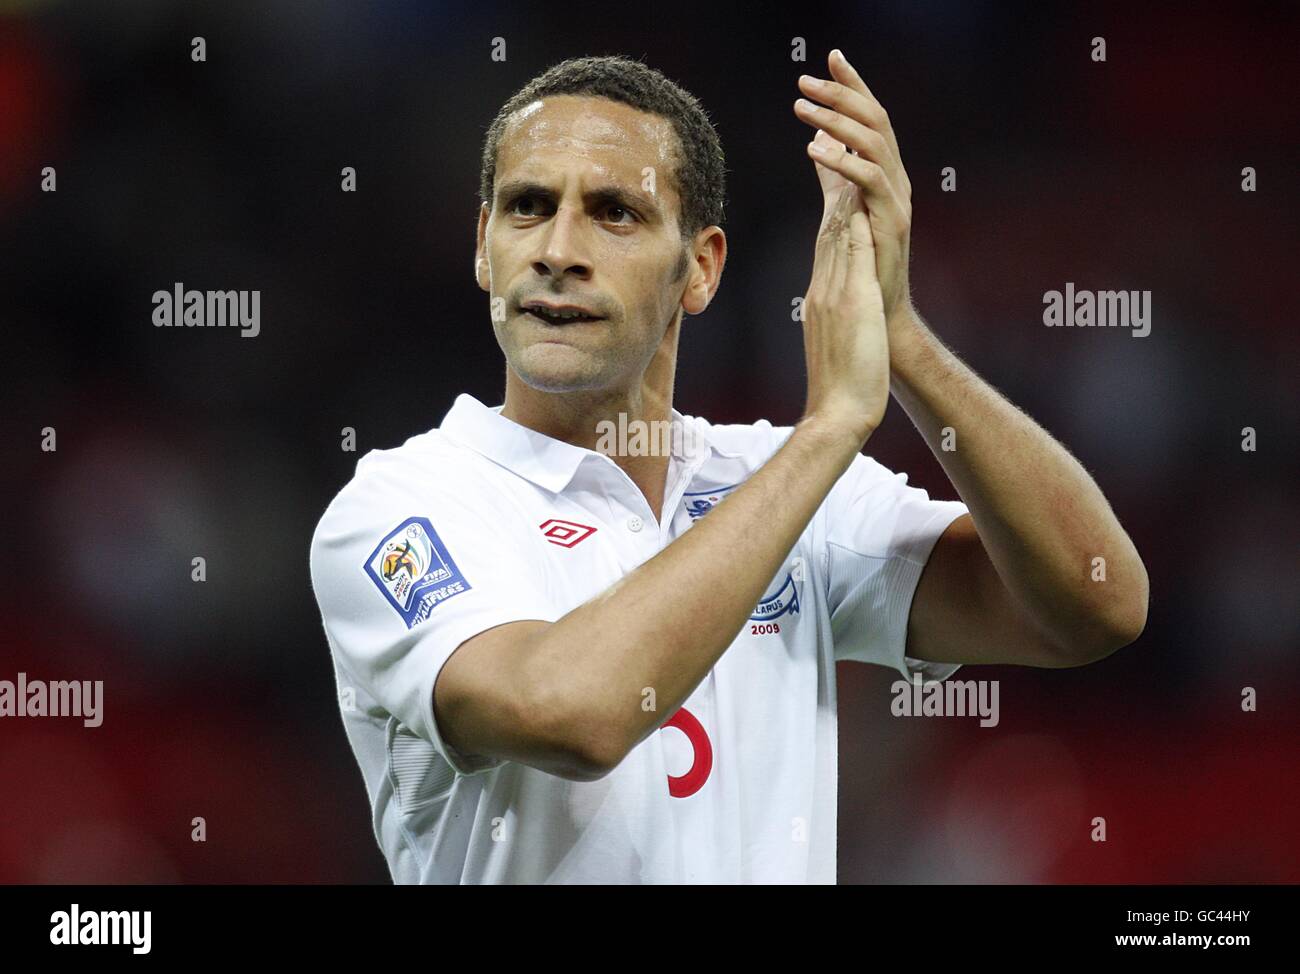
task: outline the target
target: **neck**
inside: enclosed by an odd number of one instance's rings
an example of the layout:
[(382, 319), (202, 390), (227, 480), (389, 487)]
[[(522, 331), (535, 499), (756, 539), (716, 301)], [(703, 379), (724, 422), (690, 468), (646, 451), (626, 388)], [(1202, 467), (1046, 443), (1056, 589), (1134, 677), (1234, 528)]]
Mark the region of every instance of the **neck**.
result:
[(670, 456), (658, 448), (663, 438), (649, 434), (644, 442), (651, 444), (650, 455), (628, 455), (619, 433), (625, 430), (630, 438), (638, 428), (650, 431), (669, 430), (672, 419), (673, 384), (676, 354), (676, 329), (670, 329), (639, 382), (627, 388), (556, 393), (541, 392), (525, 384), (509, 366), (502, 416), (551, 438), (604, 453), (625, 472), (642, 493), (657, 521), (661, 518)]

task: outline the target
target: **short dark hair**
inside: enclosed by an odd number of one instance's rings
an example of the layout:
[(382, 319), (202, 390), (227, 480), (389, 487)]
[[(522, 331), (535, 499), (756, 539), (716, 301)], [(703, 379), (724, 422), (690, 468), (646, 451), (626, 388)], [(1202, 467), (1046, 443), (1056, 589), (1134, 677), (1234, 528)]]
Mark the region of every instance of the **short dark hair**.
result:
[(480, 200), (492, 206), (499, 141), (512, 114), (541, 98), (559, 95), (603, 97), (670, 120), (678, 139), (679, 151), (673, 176), (681, 201), (680, 225), (683, 239), (688, 240), (704, 227), (722, 224), (725, 204), (725, 159), (717, 132), (697, 99), (661, 73), (639, 61), (621, 55), (572, 58), (556, 64), (526, 84), (502, 106), (487, 131), (482, 159)]

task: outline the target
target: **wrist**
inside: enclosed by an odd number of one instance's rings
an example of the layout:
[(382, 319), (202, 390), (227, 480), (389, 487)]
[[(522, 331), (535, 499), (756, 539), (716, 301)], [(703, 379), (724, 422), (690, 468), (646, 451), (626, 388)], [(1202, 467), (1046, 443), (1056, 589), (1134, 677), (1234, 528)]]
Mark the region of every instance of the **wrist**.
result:
[(857, 455), (878, 424), (866, 418), (823, 410), (805, 415), (795, 426), (795, 434), (814, 445), (819, 454), (828, 454), (843, 459), (845, 467)]
[(895, 337), (906, 338), (907, 333), (923, 326), (920, 315), (910, 297), (903, 297), (886, 315), (886, 325), (891, 343)]
[(916, 364), (925, 353), (929, 331), (913, 305), (908, 301), (887, 319), (887, 323), (890, 357), (891, 387), (908, 383), (914, 374)]

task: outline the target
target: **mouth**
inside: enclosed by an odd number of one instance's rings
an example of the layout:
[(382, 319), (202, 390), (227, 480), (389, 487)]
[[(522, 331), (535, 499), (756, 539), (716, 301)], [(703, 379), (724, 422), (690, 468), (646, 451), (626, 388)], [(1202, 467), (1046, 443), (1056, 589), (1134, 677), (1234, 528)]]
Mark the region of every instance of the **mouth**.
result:
[(529, 302), (522, 307), (522, 312), (545, 324), (554, 326), (579, 323), (587, 323), (604, 320), (603, 316), (598, 315), (589, 309), (576, 305), (551, 305), (540, 302)]

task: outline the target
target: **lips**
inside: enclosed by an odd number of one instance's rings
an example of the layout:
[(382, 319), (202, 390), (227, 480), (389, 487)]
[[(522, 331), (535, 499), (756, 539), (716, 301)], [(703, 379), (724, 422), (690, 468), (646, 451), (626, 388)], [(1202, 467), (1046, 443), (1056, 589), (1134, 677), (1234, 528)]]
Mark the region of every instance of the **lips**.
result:
[(562, 325), (568, 323), (578, 323), (604, 320), (602, 316), (583, 306), (572, 304), (553, 304), (537, 301), (529, 301), (521, 307), (523, 311), (532, 315), (545, 323), (553, 325)]

